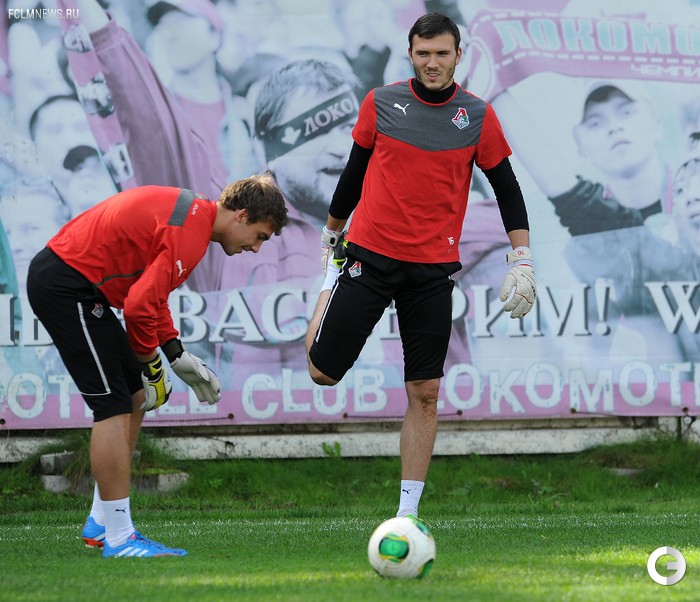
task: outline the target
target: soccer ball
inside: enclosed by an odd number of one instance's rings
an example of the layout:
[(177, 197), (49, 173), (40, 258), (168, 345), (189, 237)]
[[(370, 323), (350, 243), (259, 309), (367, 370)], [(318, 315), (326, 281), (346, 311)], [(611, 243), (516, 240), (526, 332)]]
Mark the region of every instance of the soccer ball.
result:
[(405, 516), (392, 518), (380, 524), (370, 538), (368, 546), (368, 554), (369, 562), (378, 574), (383, 577), (412, 579), (424, 577), (429, 571), (434, 561), (436, 554), (436, 548), (435, 541), (428, 528), (417, 518)]

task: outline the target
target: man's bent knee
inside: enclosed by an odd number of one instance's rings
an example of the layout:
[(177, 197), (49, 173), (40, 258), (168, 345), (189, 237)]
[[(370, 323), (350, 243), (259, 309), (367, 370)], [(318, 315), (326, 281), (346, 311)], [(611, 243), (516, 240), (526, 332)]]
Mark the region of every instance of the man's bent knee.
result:
[(336, 385), (339, 381), (331, 378), (316, 368), (313, 363), (309, 362), (309, 373), (312, 380), (315, 384), (326, 386), (332, 386)]

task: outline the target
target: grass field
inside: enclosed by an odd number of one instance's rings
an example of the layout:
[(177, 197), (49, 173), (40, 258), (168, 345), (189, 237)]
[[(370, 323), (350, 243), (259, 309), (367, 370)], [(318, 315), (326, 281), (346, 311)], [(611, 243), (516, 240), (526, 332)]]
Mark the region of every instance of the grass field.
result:
[[(700, 446), (666, 439), (586, 451), (566, 456), (462, 457), (435, 458), (420, 511), (437, 540), (437, 558), (431, 573), (422, 581), (385, 580), (374, 574), (366, 558), (366, 544), (376, 524), (395, 513), (398, 494), (399, 459), (349, 459), (337, 457), (310, 460), (193, 462), (176, 464), (190, 473), (190, 482), (177, 494), (134, 494), (131, 509), (138, 528), (150, 537), (189, 550), (187, 558), (135, 559), (102, 559), (96, 550), (84, 548), (78, 537), (91, 500), (86, 496), (48, 494), (42, 490), (32, 462), (0, 469), (0, 565), (2, 572), (0, 600), (93, 600), (200, 601), (216, 600), (393, 601), (427, 600), (524, 601), (617, 601), (700, 600)], [(663, 545), (680, 549), (688, 563), (685, 578), (674, 586), (657, 586), (646, 573), (649, 553)], [(638, 468), (640, 473), (633, 477), (615, 475), (609, 468)], [(670, 575), (665, 565), (671, 558), (665, 555), (656, 563), (659, 574)]]

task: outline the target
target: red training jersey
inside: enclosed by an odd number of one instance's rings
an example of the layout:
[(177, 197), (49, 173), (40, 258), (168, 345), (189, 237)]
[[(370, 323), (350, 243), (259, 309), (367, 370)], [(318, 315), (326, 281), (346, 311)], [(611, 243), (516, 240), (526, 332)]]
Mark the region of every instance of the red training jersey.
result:
[(350, 222), (348, 240), (373, 251), (398, 260), (423, 263), (445, 263), (459, 260), (459, 244), (474, 164), (484, 170), (494, 167), (512, 153), (494, 110), (488, 103), (457, 85), (454, 95), (442, 104), (430, 104), (420, 99), (413, 91), (410, 80), (373, 89), (363, 100), (352, 137), (358, 145), (373, 150), (364, 179), (361, 197)]
[(216, 203), (186, 189), (156, 186), (143, 186), (121, 192), (98, 204), (67, 223), (46, 245), (60, 257), (97, 287), (113, 307), (123, 308), (128, 337), (134, 352), (143, 355), (149, 355), (156, 347), (179, 334), (174, 326), (167, 302), (170, 293), (185, 281), (204, 255), (210, 242), (216, 215)]

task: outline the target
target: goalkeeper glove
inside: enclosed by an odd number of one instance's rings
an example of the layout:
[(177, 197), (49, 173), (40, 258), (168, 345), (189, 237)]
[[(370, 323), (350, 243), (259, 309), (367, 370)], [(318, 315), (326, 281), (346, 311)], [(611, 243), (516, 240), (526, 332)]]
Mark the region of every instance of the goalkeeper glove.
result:
[(321, 239), (321, 260), (324, 277), (326, 274), (327, 268), (329, 261), (333, 258), (336, 245), (340, 242), (342, 243), (341, 238), (344, 232), (340, 231), (329, 230), (325, 225), (323, 228)]
[(180, 340), (176, 338), (167, 342), (162, 348), (164, 353), (168, 359), (173, 370), (186, 384), (192, 388), (200, 402), (207, 401), (210, 405), (218, 402), (221, 397), (221, 387), (217, 375), (198, 357), (185, 350)]
[(512, 266), (505, 278), (501, 288), (499, 297), (501, 301), (505, 302), (504, 311), (511, 312), (510, 317), (515, 319), (524, 317), (531, 309), (536, 299), (536, 284), (534, 275), (532, 255), (529, 248), (520, 246), (508, 253), (506, 257), (507, 264)]
[(148, 411), (158, 408), (167, 402), (172, 389), (172, 385), (168, 373), (163, 367), (161, 358), (158, 355), (155, 359), (147, 363), (143, 364), (143, 371), (141, 376), (144, 387), (145, 395), (145, 400), (140, 409)]

